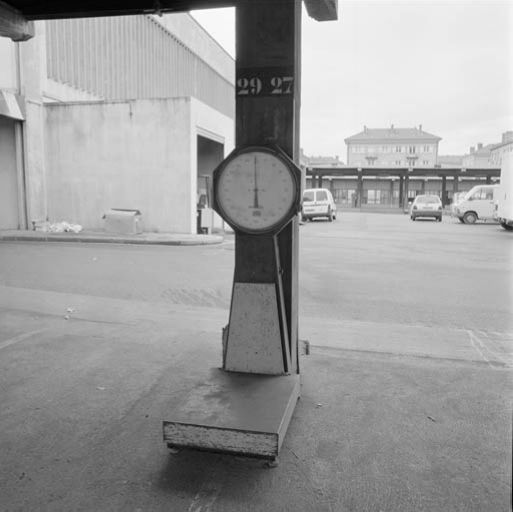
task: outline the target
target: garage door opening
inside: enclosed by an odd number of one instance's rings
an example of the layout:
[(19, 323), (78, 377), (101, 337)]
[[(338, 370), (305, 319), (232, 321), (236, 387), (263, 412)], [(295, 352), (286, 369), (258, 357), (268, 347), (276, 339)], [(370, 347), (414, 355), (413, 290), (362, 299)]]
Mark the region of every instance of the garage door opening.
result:
[(224, 158), (224, 144), (200, 135), (197, 138), (197, 233), (210, 233), (215, 230), (222, 229), (222, 222), (218, 216), (212, 211), (212, 177), (213, 171)]
[(15, 121), (0, 115), (0, 229), (20, 229), (18, 205), (18, 185), (16, 152)]

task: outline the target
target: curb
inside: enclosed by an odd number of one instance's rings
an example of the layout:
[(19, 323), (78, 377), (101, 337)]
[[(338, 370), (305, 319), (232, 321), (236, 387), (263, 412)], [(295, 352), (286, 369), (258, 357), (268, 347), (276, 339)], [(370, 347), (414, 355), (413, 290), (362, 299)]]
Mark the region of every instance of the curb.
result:
[(0, 241), (31, 242), (64, 242), (87, 243), (110, 243), (140, 245), (157, 245), (180, 246), (209, 245), (219, 244), (223, 242), (224, 237), (219, 235), (203, 235), (204, 238), (190, 239), (181, 238), (171, 239), (125, 238), (121, 238), (105, 236), (100, 237), (90, 236), (84, 236), (69, 234), (64, 236), (59, 234), (51, 235), (46, 234), (44, 235), (0, 235)]

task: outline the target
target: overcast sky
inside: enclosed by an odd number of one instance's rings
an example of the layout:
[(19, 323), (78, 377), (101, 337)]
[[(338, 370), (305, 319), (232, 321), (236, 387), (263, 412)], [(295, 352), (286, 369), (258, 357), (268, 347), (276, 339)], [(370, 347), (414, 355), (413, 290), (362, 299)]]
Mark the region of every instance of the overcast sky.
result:
[[(502, 132), (513, 129), (513, 0), (339, 0), (339, 21), (319, 23), (309, 18), (303, 8), (301, 146), (308, 155), (339, 155), (346, 162), (346, 149), (343, 139), (368, 127), (412, 127), (422, 124), (423, 130), (441, 137), (440, 154), (463, 154), (479, 142), (486, 144), (500, 141)], [(235, 24), (234, 9), (219, 9), (192, 13), (231, 55), (235, 56), (234, 37)]]

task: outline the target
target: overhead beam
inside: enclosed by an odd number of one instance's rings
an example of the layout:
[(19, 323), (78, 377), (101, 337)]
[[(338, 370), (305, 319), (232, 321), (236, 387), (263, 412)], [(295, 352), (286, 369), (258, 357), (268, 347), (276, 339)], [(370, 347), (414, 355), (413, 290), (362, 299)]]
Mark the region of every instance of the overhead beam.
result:
[(305, 5), (309, 16), (318, 21), (333, 21), (338, 19), (338, 0), (304, 0)]
[(231, 7), (235, 6), (236, 0), (85, 0), (73, 2), (66, 0), (50, 0), (46, 1), (34, 0), (19, 2), (15, 0), (7, 0), (11, 5), (16, 6), (20, 4), (21, 13), (29, 20), (74, 18), (81, 17), (93, 17), (148, 14), (159, 14), (183, 12), (199, 9)]
[(32, 21), (28, 21), (21, 13), (10, 6), (1, 1), (0, 2), (0, 37), (7, 37), (17, 42), (22, 41), (26, 41), (34, 36), (34, 24)]
[[(7, 35), (13, 33), (16, 38), (21, 31), (21, 39), (32, 36), (31, 27), (26, 26), (27, 20), (126, 15), (145, 14), (157, 14), (183, 12), (199, 9), (232, 7), (249, 1), (247, 0), (106, 0), (85, 0), (74, 2), (67, 0), (50, 0), (46, 1), (36, 0), (10, 0), (4, 1), (0, 0), (0, 28), (5, 24), (9, 25), (0, 35)], [(338, 0), (304, 0), (308, 15), (318, 21), (328, 21), (338, 19)], [(277, 0), (265, 0), (273, 7)], [(17, 28), (12, 30), (13, 23)]]

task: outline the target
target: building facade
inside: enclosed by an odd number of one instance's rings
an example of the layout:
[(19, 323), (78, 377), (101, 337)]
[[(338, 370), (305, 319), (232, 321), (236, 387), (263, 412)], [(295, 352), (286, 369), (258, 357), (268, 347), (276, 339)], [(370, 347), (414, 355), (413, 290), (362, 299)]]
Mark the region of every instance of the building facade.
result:
[(417, 128), (396, 128), (392, 126), (387, 129), (373, 129), (365, 127), (363, 131), (346, 139), (348, 165), (335, 167), (321, 163), (307, 168), (307, 187), (325, 187), (330, 188), (335, 200), (341, 207), (374, 209), (379, 208), (396, 208), (407, 209), (409, 203), (419, 194), (434, 194), (440, 197), (444, 205), (449, 205), (455, 193), (467, 191), (479, 183), (493, 183), (499, 178), (500, 168), (488, 166), (464, 169), (462, 156), (438, 157), (439, 137), (423, 131), (421, 125)]
[(34, 220), (71, 221), (90, 229), (102, 229), (103, 215), (110, 208), (139, 209), (147, 231), (196, 232), (197, 202), (201, 186), (234, 144), (234, 61), (189, 14), (174, 14), (159, 18), (151, 15), (59, 20), (35, 22), (35, 38), (21, 44), (0, 38), (0, 75), (0, 229), (30, 228)]
[(491, 144), (483, 145), (482, 143), (478, 143), (476, 147), (471, 147), (468, 154), (463, 155), (462, 160), (462, 166), (465, 168), (482, 168), (491, 167), (491, 160), (490, 162), (491, 151), (495, 144)]
[(513, 152), (513, 131), (512, 130), (502, 133), (502, 139), (500, 143), (496, 144), (491, 148), (490, 155), (490, 165), (494, 167), (502, 167), (502, 159), (504, 154), (507, 153)]
[(423, 131), (421, 126), (413, 128), (397, 128), (393, 125), (389, 128), (369, 128), (365, 126), (362, 132), (351, 136), (345, 139), (347, 150), (347, 165), (357, 167), (434, 167), (437, 161), (438, 151), (438, 144), (441, 138)]

